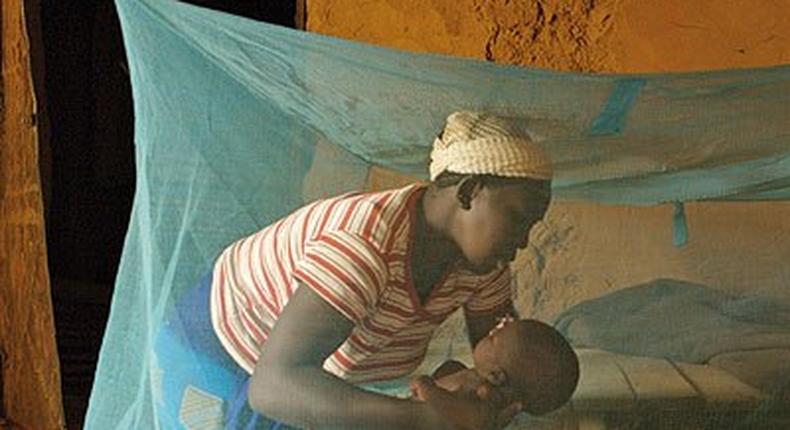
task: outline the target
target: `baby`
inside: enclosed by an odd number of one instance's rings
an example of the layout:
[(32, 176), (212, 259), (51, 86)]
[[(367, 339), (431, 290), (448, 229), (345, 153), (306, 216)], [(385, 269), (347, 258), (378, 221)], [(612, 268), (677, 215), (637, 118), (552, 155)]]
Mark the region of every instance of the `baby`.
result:
[[(579, 377), (579, 366), (576, 354), (561, 334), (550, 326), (535, 320), (527, 319), (517, 320), (510, 317), (504, 319), (484, 338), (476, 345), (473, 352), (474, 368), (470, 369), (456, 361), (449, 361), (440, 366), (431, 377), (432, 383), (456, 395), (478, 398), (481, 394), (479, 390), (488, 388), (481, 383), (485, 381), (492, 386), (497, 400), (507, 403), (519, 402), (522, 410), (534, 415), (540, 415), (553, 411), (567, 402), (575, 390)], [(417, 381), (412, 386), (413, 395), (418, 399), (424, 400), (420, 386), (427, 381)]]

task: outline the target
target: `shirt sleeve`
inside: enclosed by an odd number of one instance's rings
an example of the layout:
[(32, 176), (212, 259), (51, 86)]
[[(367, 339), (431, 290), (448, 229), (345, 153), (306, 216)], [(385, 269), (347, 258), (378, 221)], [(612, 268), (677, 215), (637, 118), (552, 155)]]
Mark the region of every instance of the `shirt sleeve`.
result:
[(303, 257), (295, 264), (293, 275), (306, 286), (310, 288), (338, 311), (355, 324), (360, 323), (377, 303), (381, 292), (386, 284), (387, 267), (377, 247), (369, 241), (356, 234), (343, 231), (326, 232), (305, 244)]
[(467, 301), (464, 306), (467, 313), (472, 314), (483, 314), (492, 312), (498, 309), (502, 306), (512, 301), (511, 283), (512, 277), (510, 267), (505, 267), (504, 269), (497, 271), (485, 276), (477, 290)]

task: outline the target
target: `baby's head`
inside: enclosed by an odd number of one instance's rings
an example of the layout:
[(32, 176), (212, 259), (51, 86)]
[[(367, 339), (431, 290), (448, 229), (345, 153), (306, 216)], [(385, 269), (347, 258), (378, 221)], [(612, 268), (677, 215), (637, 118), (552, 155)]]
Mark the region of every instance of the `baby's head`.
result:
[(476, 371), (509, 399), (521, 401), (523, 410), (536, 415), (548, 413), (560, 407), (568, 401), (575, 390), (579, 377), (579, 367), (577, 355), (560, 333), (550, 326), (539, 321), (527, 319), (520, 320), (506, 319), (501, 323), (476, 345), (473, 354)]

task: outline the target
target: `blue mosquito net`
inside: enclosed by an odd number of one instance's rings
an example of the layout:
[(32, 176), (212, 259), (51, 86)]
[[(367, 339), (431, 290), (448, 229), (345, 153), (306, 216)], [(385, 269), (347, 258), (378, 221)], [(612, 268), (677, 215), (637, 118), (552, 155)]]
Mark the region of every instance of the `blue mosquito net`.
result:
[(557, 176), (553, 186), (556, 199), (639, 206), (675, 204), (674, 241), (681, 246), (685, 240), (683, 202), (710, 200), (787, 200), (790, 196), (790, 67), (680, 74), (596, 75), (552, 72), (444, 56), (407, 53), (296, 31), (171, 1), (155, 0), (117, 0), (131, 74), (134, 104), (137, 181), (135, 201), (86, 422), (87, 429), (159, 429), (154, 417), (158, 367), (150, 350), (159, 323), (175, 299), (202, 275), (225, 245), (260, 228), (313, 199), (363, 187), (371, 167), (376, 166), (424, 179), (430, 145), (448, 113), (461, 109), (485, 110), (513, 118), (552, 156)]

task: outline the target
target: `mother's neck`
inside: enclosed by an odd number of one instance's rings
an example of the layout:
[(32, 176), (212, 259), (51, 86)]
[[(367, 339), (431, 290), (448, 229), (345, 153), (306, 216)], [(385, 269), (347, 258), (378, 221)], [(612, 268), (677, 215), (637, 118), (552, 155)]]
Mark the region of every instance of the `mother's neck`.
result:
[(419, 260), (427, 264), (441, 264), (450, 263), (460, 259), (461, 253), (452, 238), (451, 229), (454, 213), (456, 207), (454, 187), (438, 188), (433, 185), (428, 185), (418, 200), (416, 210), (415, 242), (413, 252), (415, 256), (419, 256)]

